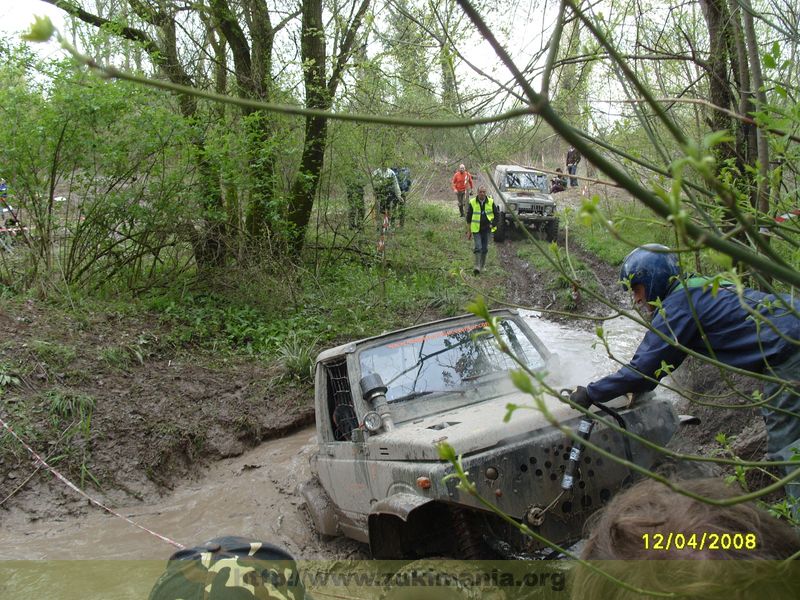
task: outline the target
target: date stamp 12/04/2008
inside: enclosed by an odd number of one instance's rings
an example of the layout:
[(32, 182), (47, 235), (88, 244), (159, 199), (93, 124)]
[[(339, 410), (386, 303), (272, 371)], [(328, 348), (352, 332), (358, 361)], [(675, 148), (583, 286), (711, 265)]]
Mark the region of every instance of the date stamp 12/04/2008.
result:
[(717, 551), (740, 550), (755, 550), (757, 546), (757, 536), (753, 533), (718, 533), (714, 532), (692, 533), (684, 533), (669, 532), (665, 533), (642, 533), (642, 538), (645, 550), (660, 551), (678, 550)]

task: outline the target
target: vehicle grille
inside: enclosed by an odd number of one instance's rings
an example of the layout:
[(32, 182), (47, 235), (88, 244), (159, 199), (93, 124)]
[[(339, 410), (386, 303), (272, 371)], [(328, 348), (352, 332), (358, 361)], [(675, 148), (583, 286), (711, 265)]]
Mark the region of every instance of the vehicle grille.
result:
[(533, 206), (521, 206), (517, 209), (519, 214), (532, 214), (540, 216), (546, 216), (552, 214), (552, 210), (551, 207), (540, 205), (535, 205)]

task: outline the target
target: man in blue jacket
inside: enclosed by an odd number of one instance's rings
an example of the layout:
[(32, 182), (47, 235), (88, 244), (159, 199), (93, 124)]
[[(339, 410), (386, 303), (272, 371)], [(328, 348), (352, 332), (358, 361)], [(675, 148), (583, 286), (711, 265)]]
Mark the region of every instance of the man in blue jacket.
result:
[[(654, 330), (646, 333), (630, 363), (612, 374), (575, 390), (569, 399), (584, 408), (628, 393), (653, 390), (665, 373), (664, 364), (676, 369), (683, 361), (689, 350), (715, 359), (721, 363), (756, 373), (762, 373), (782, 382), (772, 381), (766, 383), (763, 394), (767, 402), (762, 408), (768, 435), (768, 455), (773, 460), (790, 460), (800, 452), (800, 302), (793, 301), (788, 295), (771, 295), (745, 288), (740, 297), (731, 285), (723, 283), (715, 292), (710, 279), (702, 277), (681, 277), (676, 255), (664, 246), (649, 244), (636, 249), (627, 256), (621, 268), (621, 280), (630, 286), (636, 305), (652, 315), (651, 325)], [(787, 495), (800, 500), (800, 477), (786, 486)], [(786, 474), (794, 471), (794, 467), (785, 467)], [(660, 300), (660, 310), (654, 309)]]

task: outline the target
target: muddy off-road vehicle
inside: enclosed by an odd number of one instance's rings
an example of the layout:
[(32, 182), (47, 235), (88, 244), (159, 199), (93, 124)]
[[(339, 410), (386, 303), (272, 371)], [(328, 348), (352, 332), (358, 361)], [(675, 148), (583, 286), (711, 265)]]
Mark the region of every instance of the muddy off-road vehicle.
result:
[(493, 179), (499, 194), (500, 217), (494, 237), (495, 241), (502, 242), (517, 225), (514, 215), (523, 226), (534, 231), (542, 233), (547, 241), (551, 242), (557, 240), (559, 219), (556, 213), (556, 204), (550, 192), (550, 182), (547, 174), (533, 169), (512, 165), (499, 165), (495, 167)]
[[(475, 498), (457, 488), (455, 479), (443, 480), (454, 468), (438, 456), (437, 442), (445, 440), (463, 457), (463, 464), (482, 496), (513, 517), (553, 541), (565, 545), (580, 539), (585, 519), (613, 496), (632, 477), (628, 469), (587, 449), (583, 454), (571, 490), (562, 493), (562, 476), (570, 459), (571, 441), (534, 410), (516, 410), (508, 423), (503, 421), (509, 403), (532, 406), (532, 400), (510, 382), (509, 371), (517, 367), (509, 356), (501, 352), (491, 334), (478, 335), (487, 324), (473, 315), (442, 320), (343, 345), (320, 353), (316, 366), (316, 421), (318, 448), (311, 460), (314, 478), (300, 489), (318, 533), (329, 536), (344, 535), (369, 544), (375, 558), (409, 558), (435, 555), (461, 558), (544, 557), (549, 550), (483, 508)], [(636, 398), (629, 409), (627, 397), (610, 402), (624, 419), (627, 429), (660, 444), (668, 442), (678, 425), (671, 403), (651, 393)], [(510, 349), (534, 371), (556, 371), (559, 357), (550, 353), (518, 312), (504, 310), (491, 313), (498, 318), (500, 334)], [(650, 468), (657, 456), (631, 439), (626, 449), (625, 436), (597, 422), (590, 440), (620, 457), (630, 455), (635, 463)], [(548, 397), (545, 402), (554, 416), (575, 431), (581, 415), (558, 398)]]

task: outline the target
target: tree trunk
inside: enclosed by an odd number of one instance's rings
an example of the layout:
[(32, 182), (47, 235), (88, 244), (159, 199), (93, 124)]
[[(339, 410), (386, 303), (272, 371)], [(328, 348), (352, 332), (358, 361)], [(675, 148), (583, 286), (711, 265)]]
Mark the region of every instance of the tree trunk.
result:
[[(725, 0), (703, 0), (701, 4), (709, 33), (709, 99), (714, 105), (727, 109), (731, 109), (733, 96), (728, 79), (728, 71), (729, 67), (727, 39), (728, 35), (729, 17)], [(731, 117), (720, 111), (711, 110), (710, 125), (714, 131), (728, 131), (733, 133), (733, 125)], [(733, 144), (725, 143), (717, 147), (717, 158), (718, 166), (722, 167), (725, 161), (736, 156)]]
[[(327, 118), (308, 116), (306, 120), (304, 146), (299, 170), (292, 187), (291, 200), (287, 217), (289, 224), (292, 229), (289, 233), (291, 246), (298, 251), (302, 248), (306, 229), (309, 221), (324, 159), (327, 130)], [(327, 93), (325, 64), (326, 58), (324, 29), (321, 0), (302, 0), (302, 11), (301, 55), (304, 67), (304, 78), (307, 107), (327, 110), (330, 106), (330, 98)]]
[[(755, 109), (754, 99), (755, 95), (751, 87), (750, 72), (748, 58), (741, 21), (740, 8), (737, 0), (729, 0), (731, 16), (731, 30), (737, 58), (739, 95), (739, 112), (744, 115), (751, 115)], [(756, 157), (757, 139), (756, 127), (752, 123), (740, 122), (737, 132), (737, 147), (739, 151), (739, 171), (745, 173), (745, 165), (755, 166)], [(751, 198), (752, 205), (757, 206), (757, 193), (754, 188)]]
[[(326, 82), (326, 54), (325, 33), (322, 12), (322, 0), (302, 0), (301, 58), (304, 66), (304, 79), (307, 107), (323, 110), (330, 110), (335, 93), (351, 53), (358, 30), (369, 5), (369, 0), (362, 0), (352, 20), (343, 33), (338, 55), (334, 63), (330, 80)], [(287, 215), (289, 244), (295, 256), (302, 250), (306, 231), (311, 215), (322, 169), (327, 142), (327, 117), (307, 116), (306, 120), (304, 145), (300, 166), (292, 187)]]
[[(766, 96), (761, 69), (761, 59), (759, 53), (752, 14), (752, 8), (749, 0), (741, 0), (743, 11), (744, 27), (747, 50), (750, 62), (752, 87), (755, 91), (758, 102), (761, 106), (766, 105)], [(768, 178), (769, 160), (769, 154), (768, 141), (762, 129), (756, 129), (757, 149), (759, 166), (758, 197), (757, 209), (766, 215), (769, 211), (769, 182)]]

